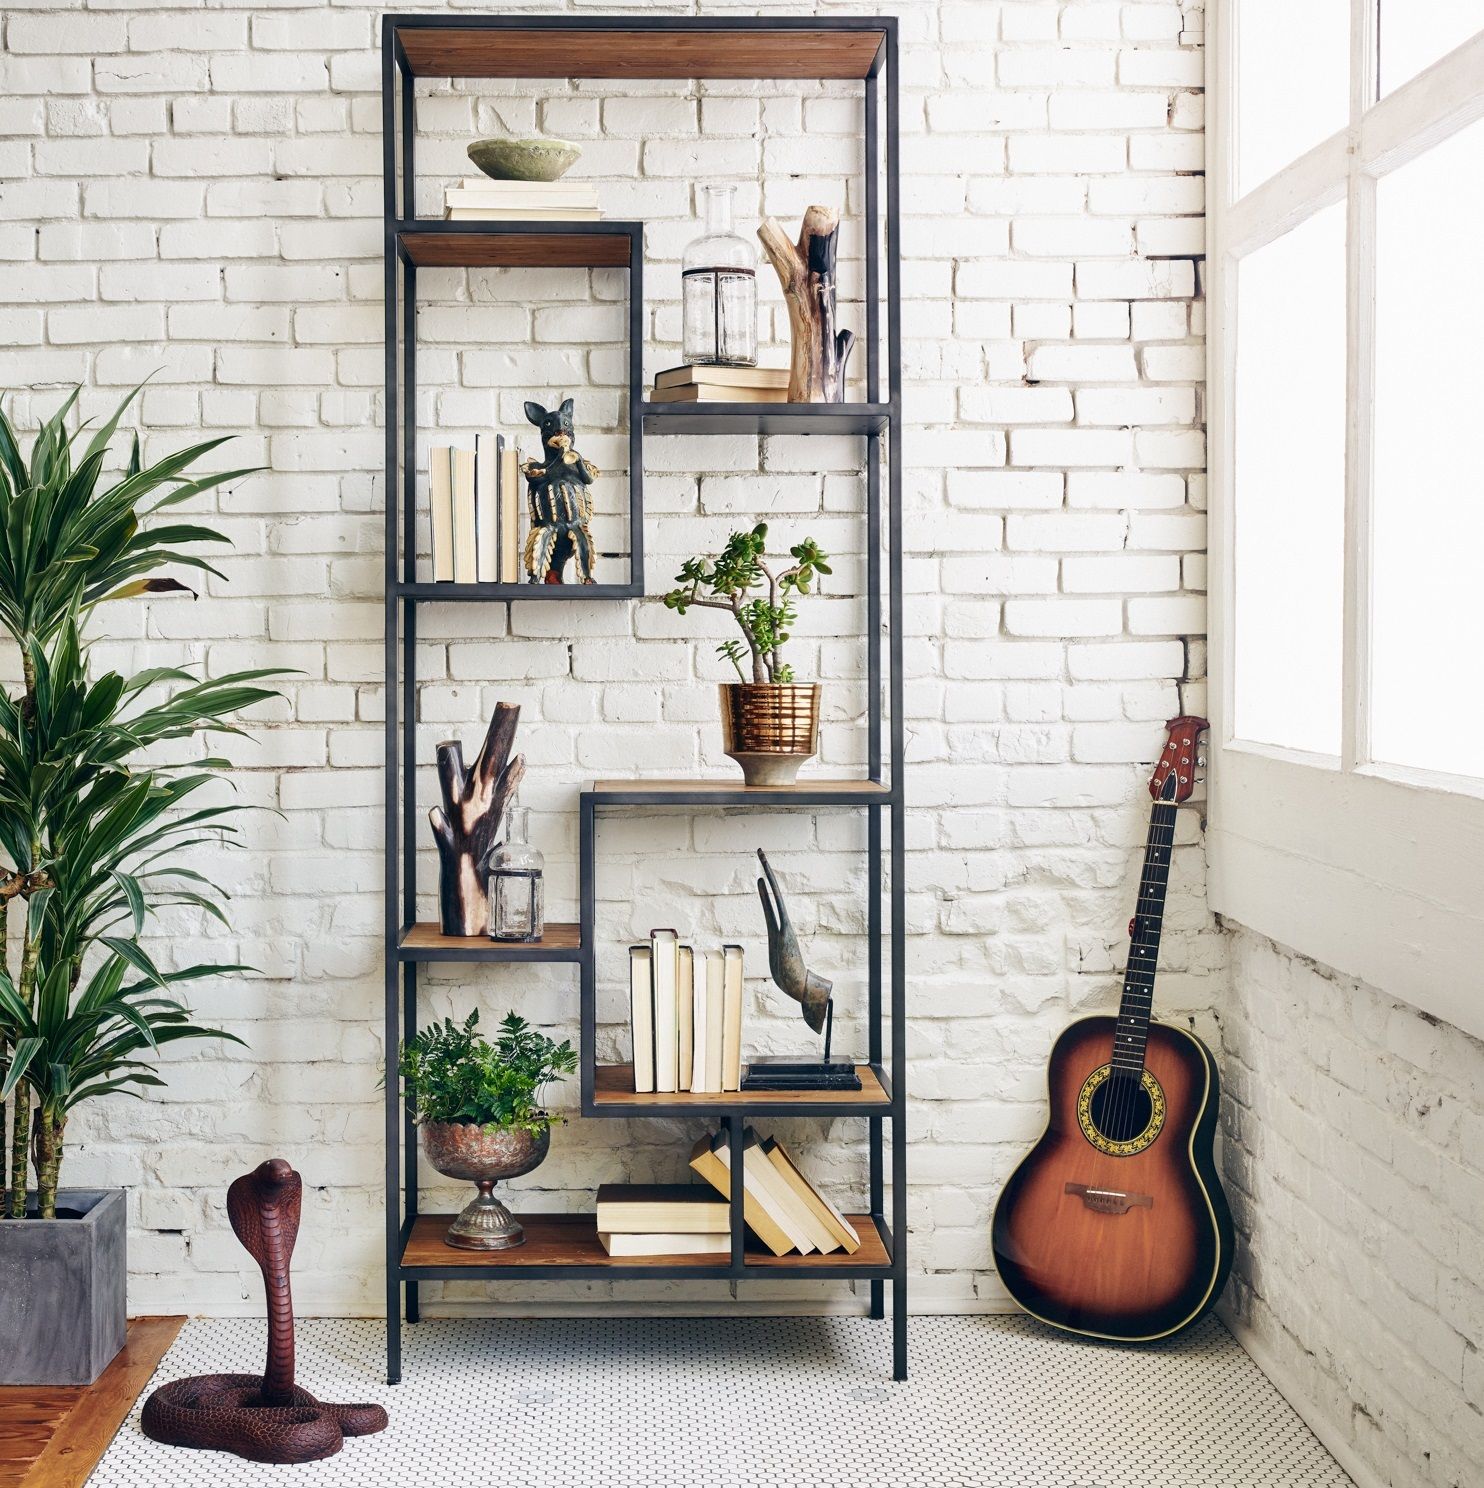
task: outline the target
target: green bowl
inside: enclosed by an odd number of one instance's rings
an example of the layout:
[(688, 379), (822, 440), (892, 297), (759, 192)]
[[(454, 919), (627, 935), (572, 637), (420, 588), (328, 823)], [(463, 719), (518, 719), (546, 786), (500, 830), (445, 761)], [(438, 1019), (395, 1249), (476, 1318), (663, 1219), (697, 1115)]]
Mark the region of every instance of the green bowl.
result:
[(520, 139), (486, 139), (473, 142), (467, 148), (468, 157), (484, 173), (494, 179), (545, 182), (556, 181), (574, 164), (581, 154), (580, 147), (563, 140), (544, 137)]

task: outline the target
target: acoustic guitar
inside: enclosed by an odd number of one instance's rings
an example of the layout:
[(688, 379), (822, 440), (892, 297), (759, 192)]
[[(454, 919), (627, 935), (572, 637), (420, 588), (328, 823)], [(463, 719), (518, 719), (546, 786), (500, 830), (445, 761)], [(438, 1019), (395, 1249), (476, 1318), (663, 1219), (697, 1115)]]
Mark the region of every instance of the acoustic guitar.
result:
[(1192, 794), (1202, 719), (1183, 715), (1168, 723), (1168, 739), (1149, 785), (1154, 798), (1121, 1003), (1116, 1017), (1094, 1016), (1074, 1022), (1058, 1037), (1048, 1064), (1049, 1115), (1045, 1133), (1012, 1174), (997, 1203), (992, 1230), (993, 1252), (1000, 1277), (1016, 1302), (1030, 1314), (1059, 1329), (1102, 1340), (1140, 1342), (1168, 1337), (1195, 1322), (1215, 1304), (1229, 1273), (1233, 1250), (1232, 1218), (1212, 1159), (1219, 1103), (1217, 1066), (1203, 1042), (1185, 1028), (1150, 1020), (1177, 806)]

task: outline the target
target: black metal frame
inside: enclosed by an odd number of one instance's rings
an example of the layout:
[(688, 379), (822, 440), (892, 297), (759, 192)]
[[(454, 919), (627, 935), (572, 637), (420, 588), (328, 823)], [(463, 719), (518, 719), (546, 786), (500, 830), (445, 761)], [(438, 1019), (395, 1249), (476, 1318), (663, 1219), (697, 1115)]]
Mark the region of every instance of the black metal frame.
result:
[[(893, 1283), (893, 1377), (906, 1378), (905, 826), (902, 619), (902, 464), (898, 42), (894, 17), (493, 16), (445, 14), (383, 16), (382, 49), (386, 355), (386, 982), (386, 1249), (388, 1381), (400, 1380), (403, 1288), (408, 1322), (418, 1321), (420, 1281), (666, 1278), (737, 1280), (800, 1274), (870, 1282), (870, 1317), (885, 1318), (884, 1283)], [(862, 434), (866, 440), (868, 770), (877, 791), (806, 781), (804, 790), (736, 792), (699, 780), (692, 790), (590, 788), (579, 795), (580, 936), (577, 948), (495, 943), (475, 949), (401, 946), (416, 909), (415, 735), (417, 606), (433, 600), (619, 600), (643, 595), (643, 439), (645, 434)], [(399, 33), (414, 30), (877, 31), (883, 39), (864, 82), (867, 402), (853, 405), (650, 405), (643, 400), (643, 223), (629, 222), (515, 224), (418, 221), (411, 217), (415, 180), (414, 78)], [(702, 809), (749, 807), (864, 809), (868, 827), (868, 1062), (882, 1084), (886, 1100), (864, 1104), (806, 1095), (787, 1103), (742, 1092), (641, 1107), (596, 1101), (596, 848), (599, 811), (660, 806)], [(416, 271), (405, 238), (452, 232), (474, 236), (626, 236), (629, 241), (629, 449), (631, 569), (629, 583), (580, 586), (427, 583), (415, 580)], [(579, 969), (581, 1016), (581, 1107), (584, 1117), (705, 1117), (725, 1123), (731, 1151), (732, 1252), (727, 1264), (528, 1265), (513, 1273), (483, 1265), (403, 1266), (402, 1256), (418, 1212), (417, 1135), (396, 1087), (395, 1049), (417, 1027), (417, 964), (421, 961), (575, 961)], [(858, 1117), (868, 1123), (870, 1213), (889, 1257), (886, 1266), (809, 1263), (806, 1268), (749, 1265), (744, 1251), (742, 1141), (748, 1113)], [(890, 1134), (890, 1218), (886, 1212), (887, 1121)], [(887, 596), (885, 669), (881, 634), (883, 588)], [(887, 817), (889, 862), (883, 860), (883, 816)], [(890, 936), (890, 966), (882, 962), (885, 932)]]

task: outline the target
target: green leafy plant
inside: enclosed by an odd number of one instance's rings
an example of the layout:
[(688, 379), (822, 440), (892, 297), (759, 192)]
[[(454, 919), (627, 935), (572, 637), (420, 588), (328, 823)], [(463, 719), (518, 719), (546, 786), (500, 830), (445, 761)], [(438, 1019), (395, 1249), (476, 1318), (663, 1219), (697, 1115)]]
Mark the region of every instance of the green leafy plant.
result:
[[(226, 540), (211, 528), (182, 523), (144, 523), (164, 510), (250, 470), (188, 478), (187, 467), (224, 441), (208, 440), (143, 468), (135, 438), (121, 474), (104, 476), (108, 448), (136, 388), (85, 444), (66, 425), (77, 391), (39, 429), (26, 462), (12, 425), (0, 410), (0, 624), (20, 651), (22, 690), (0, 692), (0, 938), (12, 901), (24, 907), (18, 971), (0, 958), (0, 1030), (5, 1046), (0, 1098), (12, 1106), (6, 1213), (23, 1216), (29, 1161), (35, 1161), (40, 1214), (54, 1216), (67, 1116), (82, 1100), (115, 1090), (136, 1094), (162, 1083), (152, 1066), (162, 1046), (184, 1038), (236, 1038), (195, 1023), (190, 1008), (173, 994), (178, 983), (245, 968), (205, 963), (162, 972), (141, 942), (150, 918), (166, 906), (191, 906), (224, 921), (222, 890), (178, 859), (200, 843), (231, 844), (236, 803), (188, 799), (226, 777), (231, 761), (217, 756), (191, 757), (202, 734), (241, 734), (233, 715), (277, 693), (256, 684), (270, 673), (260, 670), (203, 680), (177, 667), (90, 676), (83, 626), (98, 602), (190, 590), (157, 570), (166, 563), (217, 572), (177, 544)], [(172, 741), (187, 741), (180, 760), (170, 759)]]
[[(686, 561), (676, 581), (679, 586), (664, 596), (664, 605), (682, 615), (693, 607), (724, 610), (733, 616), (746, 642), (730, 639), (717, 646), (717, 652), (732, 662), (741, 681), (787, 683), (795, 681), (792, 667), (783, 661), (782, 648), (789, 639), (795, 618), (794, 594), (807, 594), (816, 573), (828, 575), (832, 572), (825, 553), (808, 537), (789, 550), (793, 564), (775, 573), (766, 560), (767, 525), (760, 523), (749, 532), (732, 533), (723, 551), (714, 558), (696, 557)], [(743, 671), (743, 658), (750, 654), (751, 678)], [(766, 596), (753, 593), (765, 588)]]
[(398, 1069), (417, 1121), (424, 1123), (459, 1123), (521, 1129), (537, 1134), (555, 1121), (540, 1105), (541, 1090), (551, 1081), (575, 1072), (578, 1057), (568, 1041), (557, 1043), (539, 1033), (513, 1011), (505, 1017), (493, 1044), (479, 1033), (477, 1008), (458, 1026), (450, 1018), (428, 1026), (400, 1047)]

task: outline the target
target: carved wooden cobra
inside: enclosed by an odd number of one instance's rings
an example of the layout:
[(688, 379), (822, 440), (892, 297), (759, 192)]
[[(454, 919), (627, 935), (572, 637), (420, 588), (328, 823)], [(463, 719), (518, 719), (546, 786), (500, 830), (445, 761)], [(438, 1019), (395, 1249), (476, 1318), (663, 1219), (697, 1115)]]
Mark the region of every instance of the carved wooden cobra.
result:
[(252, 1461), (279, 1464), (308, 1462), (333, 1455), (341, 1449), (344, 1437), (377, 1433), (389, 1424), (384, 1409), (374, 1404), (335, 1405), (321, 1402), (294, 1383), (294, 1323), (290, 1286), (290, 1261), (300, 1221), (302, 1194), (301, 1176), (283, 1159), (272, 1159), (232, 1183), (228, 1192), (228, 1215), (235, 1233), (262, 1270), (267, 1298), (269, 1337), (265, 1375), (215, 1374), (174, 1381), (153, 1392), (145, 1405), (140, 1426), (147, 1437), (166, 1444), (231, 1452)]

